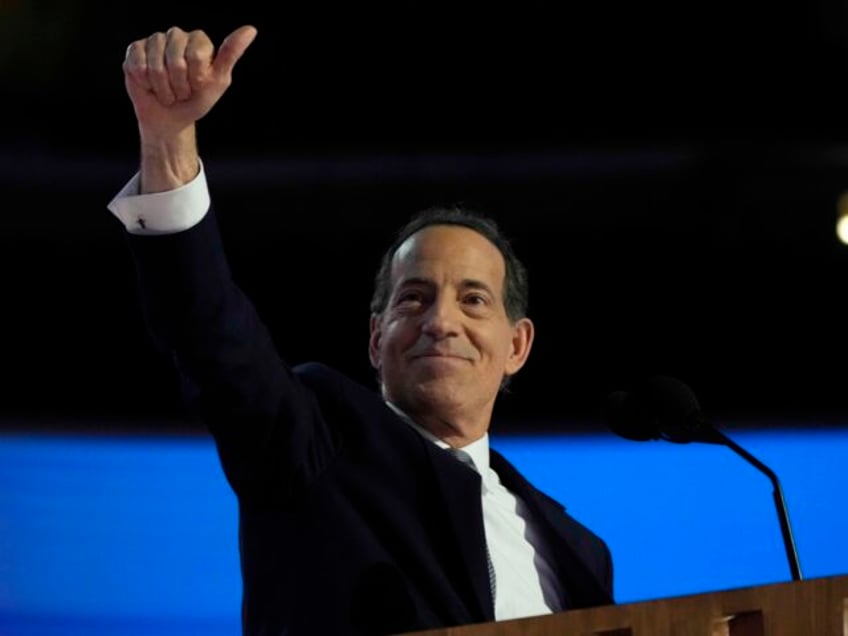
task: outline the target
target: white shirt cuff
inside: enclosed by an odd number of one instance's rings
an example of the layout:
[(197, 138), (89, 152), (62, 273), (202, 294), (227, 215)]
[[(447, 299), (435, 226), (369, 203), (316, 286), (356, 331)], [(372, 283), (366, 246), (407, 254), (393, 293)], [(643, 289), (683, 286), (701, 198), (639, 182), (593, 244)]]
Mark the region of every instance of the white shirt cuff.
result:
[(139, 194), (140, 176), (137, 172), (110, 202), (107, 207), (124, 225), (129, 233), (141, 235), (156, 235), (176, 233), (191, 228), (203, 219), (210, 207), (210, 198), (202, 162), (198, 175), (190, 182), (173, 190), (157, 193)]

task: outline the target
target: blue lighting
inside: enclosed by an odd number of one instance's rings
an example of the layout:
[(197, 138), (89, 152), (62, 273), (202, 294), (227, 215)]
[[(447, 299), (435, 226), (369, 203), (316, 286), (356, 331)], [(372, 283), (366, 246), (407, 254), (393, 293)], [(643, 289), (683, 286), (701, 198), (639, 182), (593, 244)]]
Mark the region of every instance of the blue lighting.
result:
[[(0, 634), (47, 636), (72, 633), (171, 634), (238, 634), (241, 586), (238, 560), (236, 503), (219, 466), (212, 441), (206, 437), (105, 437), (7, 434), (0, 437)], [(791, 580), (768, 479), (727, 448), (717, 446), (629, 442), (610, 435), (493, 437), (491, 442), (544, 491), (561, 501), (573, 515), (606, 539), (614, 553), (617, 599), (621, 603)], [(848, 553), (842, 547), (848, 523), (841, 501), (848, 488), (848, 431), (829, 428), (791, 431), (731, 433), (732, 438), (776, 471), (782, 483), (805, 578), (848, 573)]]

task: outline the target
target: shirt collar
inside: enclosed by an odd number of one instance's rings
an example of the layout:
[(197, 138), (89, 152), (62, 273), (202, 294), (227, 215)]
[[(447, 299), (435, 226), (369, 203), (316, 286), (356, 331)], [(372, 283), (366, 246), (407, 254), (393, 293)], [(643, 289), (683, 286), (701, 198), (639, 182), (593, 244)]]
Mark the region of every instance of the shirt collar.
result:
[[(478, 472), (483, 476), (488, 475), (489, 463), (489, 442), (488, 433), (485, 433), (482, 437), (461, 448), (461, 450), (467, 453), (472, 459)], [(443, 449), (448, 449), (452, 447), (449, 444), (415, 422), (405, 413), (395, 405), (387, 400), (386, 403), (398, 416), (421, 435)]]

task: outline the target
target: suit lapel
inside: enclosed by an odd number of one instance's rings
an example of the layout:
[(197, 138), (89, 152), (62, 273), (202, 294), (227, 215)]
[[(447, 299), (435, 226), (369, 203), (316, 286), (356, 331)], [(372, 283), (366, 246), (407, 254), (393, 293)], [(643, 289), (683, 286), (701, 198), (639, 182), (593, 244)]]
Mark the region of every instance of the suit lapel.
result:
[(494, 610), (489, 581), (481, 498), (481, 481), (479, 475), (460, 463), (446, 451), (433, 444), (426, 444), (438, 485), (443, 497), (447, 516), (447, 522), (451, 525), (452, 535), (456, 537), (458, 553), (464, 564), (463, 571), (467, 573), (469, 578), (461, 583), (469, 588), (474, 600), (474, 621), (494, 621)]
[(565, 596), (565, 607), (581, 607), (611, 603), (612, 599), (599, 580), (598, 575), (589, 565), (584, 557), (591, 551), (598, 549), (587, 541), (589, 532), (566, 514), (563, 506), (535, 488), (501, 455), (496, 450), (490, 450), (490, 465), (498, 474), (504, 486), (524, 501), (539, 522), (543, 525), (547, 535), (553, 538), (551, 548), (553, 552)]

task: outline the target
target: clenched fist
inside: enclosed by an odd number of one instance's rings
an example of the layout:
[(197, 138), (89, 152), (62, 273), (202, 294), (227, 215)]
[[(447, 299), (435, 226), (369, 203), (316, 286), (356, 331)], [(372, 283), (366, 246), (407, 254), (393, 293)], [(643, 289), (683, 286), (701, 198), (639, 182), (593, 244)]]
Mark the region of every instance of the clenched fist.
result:
[(258, 33), (253, 26), (243, 26), (228, 35), (217, 50), (207, 34), (200, 30), (187, 32), (176, 26), (129, 44), (123, 66), (126, 88), (133, 105), (142, 135), (163, 138), (177, 134), (189, 127), (209, 112), (231, 84), (233, 68)]

